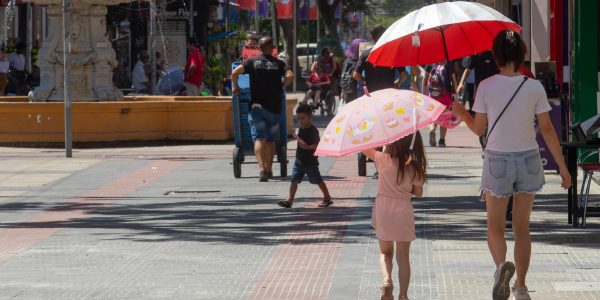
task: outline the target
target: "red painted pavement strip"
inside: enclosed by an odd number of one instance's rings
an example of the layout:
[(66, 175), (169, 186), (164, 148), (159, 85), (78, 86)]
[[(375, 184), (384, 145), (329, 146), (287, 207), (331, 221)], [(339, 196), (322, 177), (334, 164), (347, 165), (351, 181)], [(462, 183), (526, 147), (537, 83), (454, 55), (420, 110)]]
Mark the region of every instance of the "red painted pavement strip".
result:
[[(298, 226), (295, 232), (291, 232), (285, 235), (282, 240), (290, 242), (278, 246), (274, 254), (254, 288), (249, 299), (325, 299), (328, 294), (341, 250), (347, 224), (351, 219), (357, 203), (355, 198), (361, 195), (366, 178), (349, 174), (356, 174), (356, 156), (347, 156), (338, 159), (327, 174), (340, 178), (335, 180), (326, 182), (334, 201), (333, 205), (325, 209), (317, 207), (318, 202), (311, 202), (305, 205), (300, 213), (312, 214), (314, 219), (319, 219), (319, 215), (323, 215), (323, 223), (317, 224), (302, 222), (301, 217), (297, 217), (295, 222)], [(319, 197), (323, 196), (317, 187), (313, 196)]]
[(144, 166), (139, 168), (96, 189), (84, 193), (77, 198), (35, 215), (21, 224), (15, 225), (19, 227), (0, 230), (0, 264), (15, 256), (23, 253), (62, 229), (61, 227), (53, 227), (51, 223), (59, 223), (75, 219), (85, 218), (89, 213), (102, 206), (110, 204), (125, 196), (181, 167), (186, 162), (178, 161), (153, 161)]

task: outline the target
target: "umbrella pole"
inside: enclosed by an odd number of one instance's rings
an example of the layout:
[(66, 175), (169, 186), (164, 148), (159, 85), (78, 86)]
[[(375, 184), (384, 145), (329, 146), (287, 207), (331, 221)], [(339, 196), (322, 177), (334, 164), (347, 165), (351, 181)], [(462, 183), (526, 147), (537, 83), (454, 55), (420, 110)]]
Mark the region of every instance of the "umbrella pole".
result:
[(444, 53), (445, 55), (446, 61), (449, 61), (449, 58), (446, 43), (444, 31), (445, 31), (445, 28), (440, 28), (441, 35), (444, 49)]

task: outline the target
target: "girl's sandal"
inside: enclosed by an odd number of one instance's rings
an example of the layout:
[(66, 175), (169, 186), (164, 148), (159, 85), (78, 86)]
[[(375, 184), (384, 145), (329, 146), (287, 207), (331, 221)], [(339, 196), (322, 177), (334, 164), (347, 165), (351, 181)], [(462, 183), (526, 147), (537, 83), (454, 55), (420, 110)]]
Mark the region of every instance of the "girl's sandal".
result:
[(381, 293), (381, 300), (386, 300), (393, 299), (393, 284), (389, 283), (385, 283), (380, 287)]

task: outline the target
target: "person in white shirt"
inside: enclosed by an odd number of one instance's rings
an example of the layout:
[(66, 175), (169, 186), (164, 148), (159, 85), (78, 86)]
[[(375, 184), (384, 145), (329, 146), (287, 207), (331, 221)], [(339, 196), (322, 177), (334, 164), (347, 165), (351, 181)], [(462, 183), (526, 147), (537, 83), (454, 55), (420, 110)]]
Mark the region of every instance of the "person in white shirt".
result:
[[(520, 75), (519, 68), (524, 61), (526, 46), (518, 33), (510, 30), (503, 30), (495, 37), (492, 52), (500, 73), (483, 80), (477, 90), (473, 110), (476, 114), (473, 119), (462, 104), (453, 101), (453, 111), (455, 115), (462, 118), (471, 131), (479, 136), (488, 128), (487, 144), (484, 145), (484, 157), (481, 189), (485, 195), (487, 214), (488, 246), (496, 266), (495, 278), (493, 290), (493, 299), (508, 299), (511, 292), (510, 281), (516, 270), (517, 277), (511, 290), (516, 300), (530, 299), (525, 281), (531, 257), (531, 242), (529, 224), (535, 193), (541, 190), (545, 182), (543, 168), (535, 136), (534, 121), (536, 117), (543, 137), (553, 157), (558, 165), (563, 188), (568, 189), (571, 185), (571, 178), (563, 158), (559, 141), (548, 113), (551, 109), (541, 82)], [(513, 196), (513, 217), (512, 224), (515, 240), (514, 258), (515, 264), (506, 260), (507, 245), (505, 238), (506, 211), (510, 195)]]
[(140, 94), (150, 94), (151, 90), (150, 80), (146, 71), (149, 60), (149, 56), (146, 51), (142, 51), (138, 56), (138, 61), (136, 64), (132, 73), (132, 78), (133, 92)]
[(10, 65), (7, 54), (6, 53), (3, 48), (0, 47), (0, 96), (4, 96), (5, 94), (5, 89), (8, 83), (8, 73)]
[(27, 74), (25, 70), (25, 55), (24, 55), (26, 47), (24, 43), (20, 42), (16, 45), (16, 51), (9, 54), (10, 69), (17, 85), (17, 95), (27, 95), (29, 87), (27, 85)]

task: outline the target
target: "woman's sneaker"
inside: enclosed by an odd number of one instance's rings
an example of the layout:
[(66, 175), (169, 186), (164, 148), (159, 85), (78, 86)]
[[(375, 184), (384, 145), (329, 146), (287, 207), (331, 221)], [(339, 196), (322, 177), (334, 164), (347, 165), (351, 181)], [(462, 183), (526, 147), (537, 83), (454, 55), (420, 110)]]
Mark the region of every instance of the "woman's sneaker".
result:
[(515, 266), (512, 262), (508, 261), (499, 265), (494, 275), (494, 279), (493, 294), (493, 300), (507, 300), (510, 296), (511, 289), (510, 288), (510, 281), (515, 271)]
[(524, 287), (517, 288), (513, 286), (511, 289), (512, 290), (513, 298), (513, 299), (518, 300), (531, 300), (531, 297), (529, 296), (528, 289), (526, 286)]

